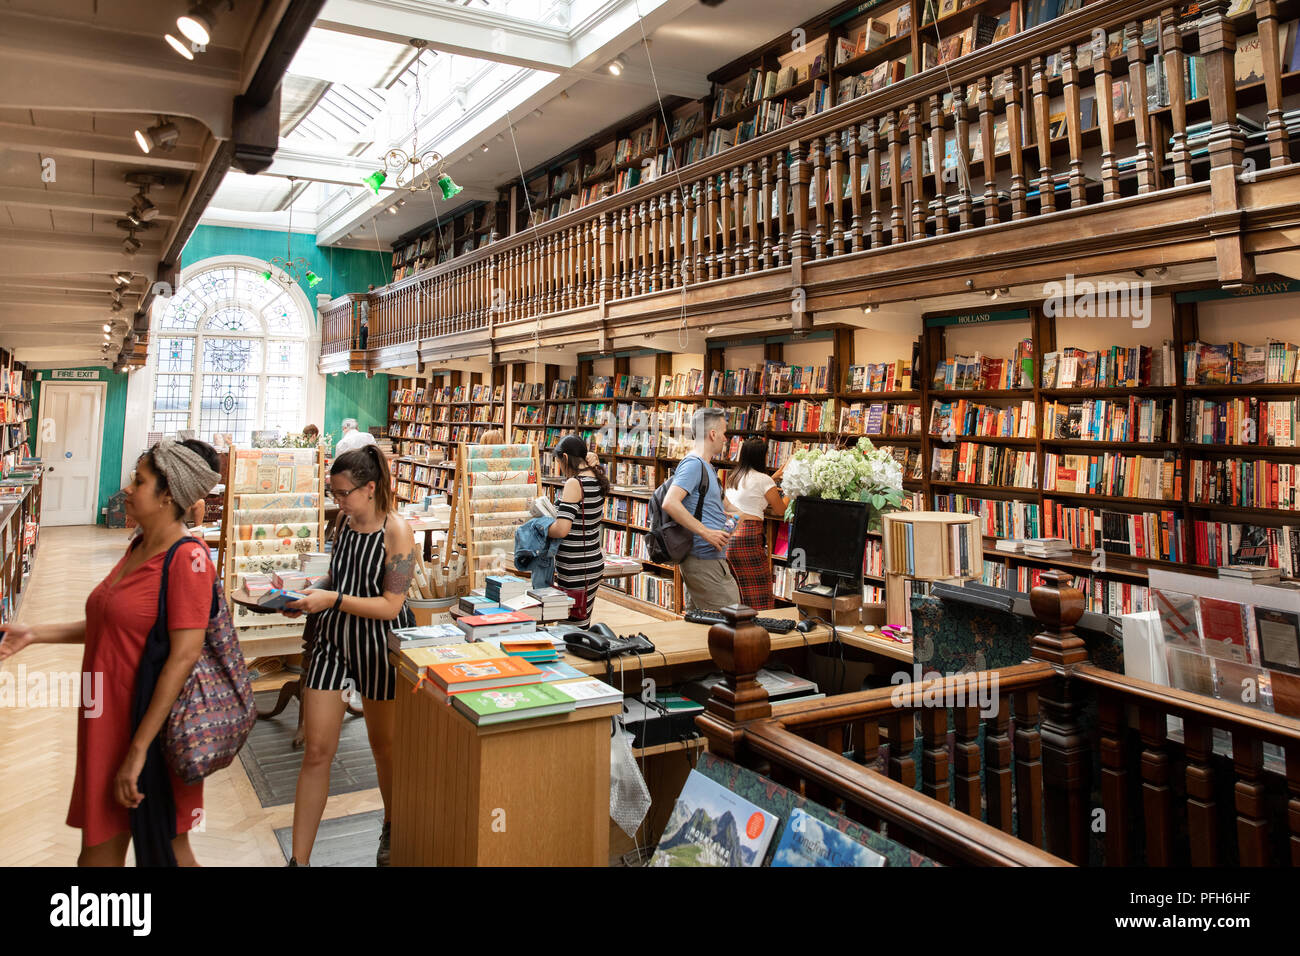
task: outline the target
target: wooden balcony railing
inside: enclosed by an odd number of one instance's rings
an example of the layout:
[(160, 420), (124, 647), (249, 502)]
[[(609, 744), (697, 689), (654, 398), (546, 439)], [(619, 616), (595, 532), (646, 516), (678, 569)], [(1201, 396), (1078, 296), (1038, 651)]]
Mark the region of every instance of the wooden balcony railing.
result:
[[(714, 662), (725, 674), (698, 723), (715, 751), (941, 862), (980, 865), (1135, 864), (1155, 865), (1300, 864), (1300, 721), (1130, 678), (1088, 664), (1083, 640), (1072, 632), (1084, 605), (1065, 573), (1047, 572), (1048, 582), (1030, 595), (1034, 613), (1046, 629), (1033, 639), (1031, 660), (1020, 665), (773, 707), (754, 677), (768, 655), (769, 640), (748, 609), (727, 609), (735, 624), (712, 627), (708, 638)], [(1270, 772), (1265, 763), (1264, 745), (1279, 748), (1286, 769)], [(1231, 739), (1231, 757), (1215, 749), (1215, 730)], [(1169, 717), (1182, 718), (1183, 741), (1170, 739)], [(874, 771), (884, 740), (890, 752), (882, 773)], [(918, 727), (921, 739), (920, 791), (914, 755)]]
[[(1118, 199), (1208, 183), (1211, 199), (1206, 229), (1212, 232), (1221, 281), (1252, 279), (1241, 239), (1240, 192), (1247, 143), (1236, 117), (1244, 102), (1265, 103), (1267, 165), (1290, 164), (1282, 94), (1300, 88), (1277, 64), (1279, 28), (1276, 0), (1256, 0), (1253, 17), (1264, 47), (1262, 82), (1238, 88), (1234, 83), (1235, 22), (1225, 18), (1227, 0), (1203, 1), (1195, 30), (1183, 31), (1173, 4), (1101, 0), (1064, 17), (791, 125), (375, 291), (369, 298), (370, 348), (498, 327), (573, 310), (600, 309), (619, 300), (777, 269), (789, 270), (793, 287), (804, 283), (804, 267), (821, 260), (1105, 205)], [(1183, 72), (1190, 54), (1204, 58), (1207, 89), (1191, 100)], [(1168, 104), (1149, 99), (1147, 64), (1163, 59)], [(1143, 21), (1158, 19), (1154, 42), (1143, 42)], [(326, 352), (340, 349), (332, 331), (326, 338)]]

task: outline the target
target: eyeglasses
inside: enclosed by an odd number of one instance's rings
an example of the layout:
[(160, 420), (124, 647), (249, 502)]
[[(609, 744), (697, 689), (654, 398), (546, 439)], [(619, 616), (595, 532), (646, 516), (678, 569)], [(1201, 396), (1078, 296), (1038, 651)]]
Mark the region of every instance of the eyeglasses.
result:
[(348, 496), (357, 491), (364, 486), (355, 486), (350, 489), (343, 491), (331, 488), (332, 497), (337, 501), (341, 501), (346, 500)]

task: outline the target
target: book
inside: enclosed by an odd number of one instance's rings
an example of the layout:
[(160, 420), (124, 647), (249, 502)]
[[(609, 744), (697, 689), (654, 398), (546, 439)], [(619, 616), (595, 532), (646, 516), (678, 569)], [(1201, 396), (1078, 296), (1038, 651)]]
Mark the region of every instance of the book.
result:
[(388, 641), (390, 648), (395, 651), (420, 647), (441, 646), (464, 643), (465, 633), (453, 624), (438, 624), (405, 628), (390, 630)]
[(1164, 589), (1152, 588), (1151, 596), (1160, 618), (1165, 644), (1201, 652), (1202, 648), (1196, 617), (1196, 600), (1193, 595)]
[(785, 825), (771, 863), (772, 867), (880, 867), (886, 865), (884, 857), (799, 808), (795, 808)]
[(622, 702), (623, 696), (621, 691), (595, 678), (583, 676), (579, 679), (566, 680), (555, 682), (552, 686), (573, 700), (577, 708), (589, 707)]
[(1288, 611), (1257, 606), (1253, 610), (1261, 665), (1276, 671), (1284, 671), (1290, 674), (1300, 675), (1300, 615)]
[(1196, 600), (1198, 625), (1205, 652), (1212, 656), (1242, 663), (1254, 663), (1256, 658), (1251, 648), (1253, 627), (1252, 606), (1240, 603), (1202, 596), (1198, 596)]
[(403, 649), (404, 656), (415, 668), (418, 673), (423, 674), (426, 668), (447, 663), (498, 659), (504, 656), (500, 648), (492, 643), (483, 642), (479, 643), (464, 643), (445, 645), (433, 645), (417, 648)]
[(650, 865), (656, 867), (710, 866), (715, 867), (756, 867), (762, 865), (777, 823), (776, 817), (728, 790), (697, 771), (692, 770), (675, 804)]
[(481, 726), (566, 713), (572, 711), (575, 706), (572, 698), (556, 691), (553, 684), (536, 683), (507, 689), (471, 690), (453, 697), (453, 705), (463, 714), (476, 724)]
[(515, 657), (501, 656), (489, 659), (436, 664), (426, 667), (423, 675), (452, 695), (472, 690), (496, 689), (540, 682), (540, 671), (528, 661)]

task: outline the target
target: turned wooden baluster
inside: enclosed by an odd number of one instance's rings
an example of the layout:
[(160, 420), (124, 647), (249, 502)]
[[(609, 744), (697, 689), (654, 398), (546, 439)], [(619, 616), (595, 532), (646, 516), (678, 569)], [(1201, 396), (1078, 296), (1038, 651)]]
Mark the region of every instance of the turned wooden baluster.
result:
[(1065, 106), (1068, 133), (1069, 159), (1069, 185), (1072, 209), (1087, 205), (1085, 180), (1083, 170), (1082, 121), (1080, 100), (1079, 71), (1072, 43), (1061, 50)]
[(716, 279), (719, 274), (719, 249), (717, 232), (718, 226), (718, 202), (717, 191), (719, 187), (717, 175), (709, 175), (705, 181), (704, 221), (700, 230), (701, 241), (707, 266), (708, 280)]
[(1111, 201), (1119, 198), (1120, 194), (1115, 150), (1116, 138), (1113, 102), (1114, 88), (1108, 44), (1102, 42), (1094, 46), (1093, 57), (1093, 66), (1095, 86), (1095, 101), (1098, 114), (1101, 141), (1100, 174), (1103, 190), (1103, 201)]
[(839, 133), (829, 138), (830, 163), (829, 184), (831, 207), (831, 226), (829, 254), (838, 256), (845, 252), (844, 186), (845, 180), (843, 146)]
[(645, 291), (643, 271), (641, 257), (643, 245), (641, 237), (643, 208), (635, 204), (630, 207), (629, 215), (630, 233), (630, 263), (631, 279), (630, 286), (632, 295), (638, 295)]
[(922, 759), (923, 793), (944, 804), (949, 806), (949, 768), (947, 744), (947, 710), (942, 707), (924, 707), (920, 712), (923, 740)]
[(1009, 732), (1011, 709), (1010, 695), (1002, 692), (998, 697), (996, 713), (984, 720), (985, 730), (985, 786), (987, 809), (987, 822), (1007, 833), (1013, 833), (1012, 792), (1013, 781), (1012, 768), (1012, 746)]
[(1050, 138), (1050, 81), (1047, 77), (1043, 57), (1035, 57), (1031, 62), (1031, 81), (1033, 97), (1033, 130), (1039, 166), (1037, 185), (1039, 193), (1040, 213), (1050, 213), (1056, 211), (1055, 192), (1052, 165), (1052, 144)]
[(683, 287), (686, 281), (685, 274), (684, 244), (682, 231), (684, 198), (679, 190), (674, 190), (670, 196), (671, 212), (671, 239), (669, 245), (672, 257), (672, 263), (669, 273), (669, 284), (675, 287)]
[(903, 209), (902, 186), (902, 132), (900, 128), (902, 112), (892, 112), (888, 114), (889, 130), (889, 182), (891, 209), (891, 244), (904, 242), (906, 238), (906, 222)]
[(1289, 795), (1287, 807), (1288, 826), (1289, 830), (1290, 859), (1293, 866), (1300, 866), (1300, 747), (1294, 744), (1287, 744), (1285, 754), (1287, 783)]
[(801, 142), (794, 142), (790, 148), (792, 161), (790, 173), (791, 205), (790, 260), (798, 275), (802, 275), (801, 270), (812, 258), (809, 212), (810, 207), (809, 194), (810, 166), (805, 145)]
[(1139, 194), (1155, 190), (1155, 166), (1148, 138), (1150, 134), (1148, 119), (1148, 91), (1146, 66), (1147, 52), (1141, 38), (1142, 29), (1140, 23), (1134, 21), (1125, 24), (1124, 36), (1130, 74), (1130, 104), (1134, 124), (1136, 141), (1136, 168)]
[(958, 89), (961, 94), (954, 102), (955, 142), (957, 164), (955, 168), (958, 224), (959, 231), (968, 230), (972, 224), (972, 193), (970, 173), (970, 123), (967, 113), (967, 98), (972, 88), (964, 90)]
[(818, 259), (823, 256), (828, 232), (825, 220), (827, 192), (826, 179), (825, 156), (822, 139), (814, 138), (809, 145), (810, 174), (809, 193), (812, 232), (811, 239), (811, 259)]
[(561, 286), (562, 300), (565, 308), (575, 308), (578, 304), (577, 295), (580, 275), (579, 256), (580, 251), (579, 240), (579, 227), (572, 227), (565, 232)]
[(977, 739), (979, 720), (979, 708), (974, 706), (954, 708), (954, 749), (953, 758), (954, 780), (954, 807), (976, 819), (981, 819), (981, 787), (980, 772), (981, 766), (980, 751)]
[(1007, 72), (1006, 103), (1010, 166), (1011, 170), (1010, 185), (1011, 217), (1013, 221), (1024, 219), (1027, 215), (1026, 183), (1023, 148), (1024, 135), (1023, 124), (1023, 113), (1020, 76), (1018, 69), (1012, 68)]
[(545, 239), (537, 239), (526, 244), (521, 250), (521, 269), (523, 277), (524, 311), (524, 317), (533, 317), (537, 312), (537, 279), (535, 269), (538, 249)]
[(690, 284), (698, 273), (698, 244), (695, 240), (695, 231), (698, 220), (697, 198), (698, 183), (691, 183), (684, 188), (683, 205), (681, 281), (684, 286)]
[(995, 224), (1000, 221), (1000, 206), (997, 180), (994, 129), (994, 104), (989, 77), (980, 77), (978, 81), (980, 136), (984, 180), (983, 203), (984, 225)]
[(618, 287), (615, 275), (615, 228), (614, 215), (602, 212), (597, 228), (597, 238), (599, 249), (599, 262), (597, 302), (606, 302), (617, 296)]
[(746, 192), (740, 168), (735, 166), (730, 173), (733, 220), (727, 224), (729, 233), (733, 237), (730, 252), (733, 275), (740, 275), (745, 272), (746, 236), (745, 225), (746, 205)]
[(758, 223), (760, 201), (758, 191), (758, 185), (754, 165), (751, 161), (744, 166), (744, 174), (747, 191), (746, 209), (748, 225), (747, 260), (747, 272), (753, 272), (759, 268), (758, 260), (760, 247), (760, 241)]
[(647, 277), (648, 286), (654, 291), (659, 291), (663, 288), (660, 279), (662, 242), (661, 243), (662, 210), (659, 202), (652, 198), (648, 204), (648, 212), (650, 225), (646, 233), (647, 255), (646, 259)]
[(852, 724), (853, 759), (860, 764), (871, 765), (877, 760), (879, 753), (879, 724), (875, 718), (858, 720)]
[[(1141, 707), (1139, 717), (1140, 738), (1143, 746), (1141, 757), (1141, 768), (1143, 804), (1143, 826), (1146, 848), (1146, 864), (1152, 866), (1171, 866), (1173, 845), (1172, 794), (1169, 785), (1169, 758), (1167, 752), (1167, 718), (1163, 712), (1151, 708)], [(1116, 820), (1113, 825), (1123, 825), (1122, 821)]]
[[(945, 189), (948, 174), (945, 162), (946, 119), (942, 104), (942, 95), (936, 95), (930, 98), (931, 105), (930, 114), (931, 129), (930, 136), (930, 150), (932, 161), (932, 176), (934, 187), (934, 195), (931, 205), (934, 211), (935, 235), (947, 235), (949, 225)], [(960, 92), (959, 88), (953, 91), (954, 99)]]
[(1186, 118), (1187, 89), (1185, 79), (1185, 72), (1187, 59), (1183, 49), (1183, 35), (1174, 9), (1168, 8), (1161, 12), (1162, 38), (1165, 50), (1165, 68), (1170, 98), (1170, 114), (1173, 128), (1171, 137), (1170, 154), (1175, 186), (1188, 185), (1192, 180), (1190, 159), (1187, 147)]
[(790, 203), (789, 163), (786, 154), (782, 153), (776, 157), (777, 169), (776, 186), (777, 234), (775, 238), (778, 264), (783, 266), (789, 264), (793, 253), (790, 245), (789, 218), (788, 208)]
[(658, 200), (660, 224), (658, 231), (659, 243), (659, 289), (666, 289), (671, 285), (672, 261), (671, 251), (673, 242), (672, 225), (672, 212), (669, 194), (665, 193), (660, 196)]
[(722, 278), (731, 275), (731, 261), (729, 250), (731, 239), (730, 232), (732, 225), (732, 185), (730, 177), (726, 171), (719, 175), (720, 207), (720, 214), (721, 220), (719, 242), (715, 252), (715, 258), (718, 262), (719, 273)]
[(890, 747), (887, 774), (890, 778), (914, 789), (916, 781), (916, 771), (913, 753), (915, 738), (915, 712), (911, 710), (904, 710), (898, 714), (887, 717), (886, 722), (889, 733), (889, 743)]
[(1234, 770), (1237, 778), (1234, 788), (1235, 803), (1237, 812), (1237, 832), (1240, 866), (1266, 866), (1270, 864), (1269, 825), (1266, 815), (1266, 790), (1264, 780), (1262, 742), (1250, 729), (1237, 729), (1232, 733)]
[(759, 205), (762, 229), (760, 256), (762, 269), (775, 265), (772, 238), (773, 193), (770, 172), (772, 157), (766, 156), (760, 160), (760, 196)]
[(849, 197), (850, 201), (849, 251), (854, 252), (861, 251), (863, 247), (864, 223), (862, 209), (862, 195), (861, 184), (863, 131), (865, 127), (855, 123), (850, 132), (848, 152)]
[(1218, 866), (1218, 832), (1217, 821), (1218, 809), (1215, 797), (1213, 759), (1213, 733), (1211, 725), (1186, 717), (1184, 724), (1185, 781), (1188, 831), (1191, 864), (1195, 866)]
[(1043, 846), (1042, 812), (1042, 779), (1041, 738), (1038, 726), (1038, 691), (1032, 689), (1013, 692), (1015, 724), (1013, 743), (1015, 758), (1015, 772), (1017, 837), (1038, 847)]
[(654, 241), (654, 202), (642, 202), (639, 206), (639, 213), (641, 221), (640, 240), (640, 264), (641, 287), (643, 292), (649, 292), (654, 291), (654, 280), (655, 276), (653, 259)]
[(924, 159), (923, 155), (925, 148), (921, 105), (914, 102), (908, 106), (908, 143), (910, 152), (912, 201), (911, 206), (911, 239), (924, 239), (927, 234), (926, 226), (927, 216), (925, 190)]
[(864, 125), (868, 182), (868, 223), (867, 240), (870, 248), (879, 248), (884, 241), (881, 201), (881, 147), (877, 119), (869, 118)]
[(1265, 90), (1268, 109), (1265, 125), (1265, 134), (1270, 156), (1270, 166), (1275, 167), (1290, 163), (1288, 136), (1283, 116), (1283, 108), (1280, 60), (1280, 42), (1277, 5), (1276, 0), (1256, 0), (1254, 10), (1257, 22), (1263, 60)]

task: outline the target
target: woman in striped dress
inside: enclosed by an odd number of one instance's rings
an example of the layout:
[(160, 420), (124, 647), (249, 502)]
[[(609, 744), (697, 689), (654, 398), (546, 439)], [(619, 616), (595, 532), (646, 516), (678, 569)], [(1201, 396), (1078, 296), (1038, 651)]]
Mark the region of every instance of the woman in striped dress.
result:
[(412, 626), (414, 620), (404, 601), (414, 568), (415, 546), (410, 526), (394, 512), (389, 470), (383, 454), (372, 444), (339, 455), (330, 469), (331, 493), (340, 510), (327, 580), (290, 607), (316, 615), (316, 628), (302, 694), (305, 739), (304, 756), (295, 794), (292, 865), (307, 865), (326, 802), (330, 772), (350, 692), (360, 691), (368, 737), (375, 760), (380, 791), (385, 811), (376, 865), (388, 864), (396, 674), (388, 658), (387, 634), (391, 628)]
[(604, 503), (609, 490), (608, 478), (594, 455), (589, 456), (585, 442), (575, 434), (560, 440), (553, 453), (559, 473), (566, 478), (557, 511), (558, 515), (548, 530), (549, 537), (561, 539), (555, 562), (554, 586), (563, 589), (584, 589), (587, 595), (586, 616), (573, 622), (584, 629), (590, 624), (595, 597), (604, 571), (604, 558), (601, 540)]

